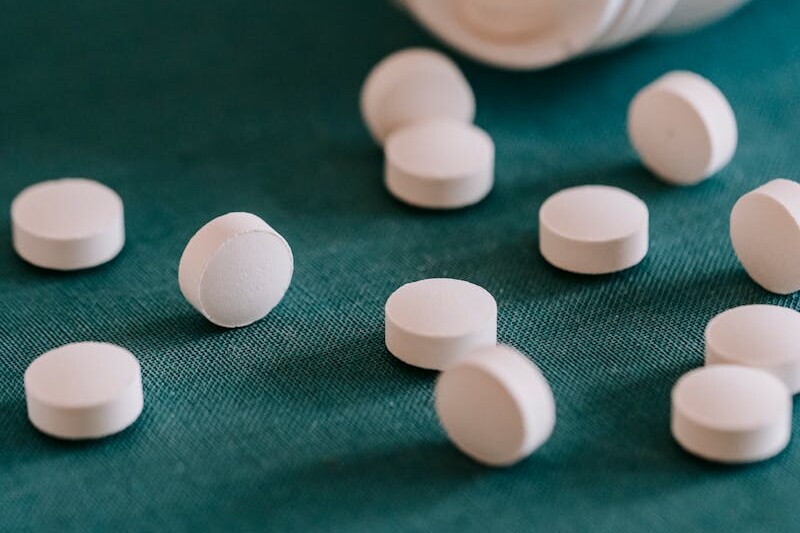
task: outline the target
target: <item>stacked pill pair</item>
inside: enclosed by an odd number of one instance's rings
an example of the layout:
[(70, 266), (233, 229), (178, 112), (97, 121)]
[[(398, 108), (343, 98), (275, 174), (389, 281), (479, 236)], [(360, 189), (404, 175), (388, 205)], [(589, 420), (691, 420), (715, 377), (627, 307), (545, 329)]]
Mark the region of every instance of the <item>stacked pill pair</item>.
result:
[(551, 436), (555, 422), (555, 404), (550, 387), (538, 368), (531, 360), (515, 349), (497, 344), (497, 304), (491, 294), (481, 287), (463, 280), (436, 278), (405, 284), (390, 295), (385, 306), (385, 340), (388, 351), (405, 363), (423, 368), (441, 371), (435, 390), (435, 408), (441, 424), (450, 439), (465, 454), (482, 463), (492, 466), (509, 466), (529, 456)]
[(714, 317), (705, 329), (705, 366), (691, 371), (681, 377), (673, 388), (671, 401), (672, 405), (671, 427), (674, 438), (687, 451), (709, 460), (725, 463), (748, 463), (768, 459), (782, 451), (790, 441), (792, 421), (792, 396), (800, 391), (800, 313), (791, 309), (772, 305), (745, 305), (728, 310)]
[(491, 191), (494, 181), (494, 143), (487, 133), (472, 124), (475, 114), (475, 97), (468, 82), (455, 63), (440, 53), (425, 49), (407, 49), (388, 56), (372, 69), (362, 87), (360, 102), (362, 116), (374, 140), (383, 147), (385, 156), (385, 183), (390, 193), (398, 199), (413, 206), (432, 209), (452, 209), (464, 207), (477, 203)]
[[(283, 298), (292, 277), (293, 259), (290, 247), (279, 234), (257, 216), (247, 213), (229, 213), (213, 220), (201, 228), (187, 244), (179, 265), (179, 285), (186, 299), (211, 322), (223, 327), (244, 327), (262, 318)], [(51, 436), (73, 440), (100, 438), (120, 432), (135, 422), (142, 411), (144, 403), (140, 364), (136, 357), (125, 348), (102, 342), (77, 342), (54, 348), (35, 359), (25, 372), (24, 381), (29, 419), (36, 428)], [(125, 242), (124, 209), (122, 199), (112, 189), (95, 181), (81, 178), (67, 178), (39, 183), (24, 189), (13, 201), (11, 211), (13, 245), (19, 256), (33, 265), (51, 270), (72, 271), (95, 267), (112, 260), (121, 252)]]

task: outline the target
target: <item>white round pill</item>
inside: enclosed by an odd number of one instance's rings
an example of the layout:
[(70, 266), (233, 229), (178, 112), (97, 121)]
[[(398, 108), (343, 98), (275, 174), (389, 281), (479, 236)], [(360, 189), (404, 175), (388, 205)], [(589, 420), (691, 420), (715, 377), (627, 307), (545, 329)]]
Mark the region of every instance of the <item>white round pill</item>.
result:
[(461, 280), (442, 278), (422, 280), (404, 285), (395, 291), (388, 299), (385, 306), (385, 339), (387, 348), (394, 356), (408, 364), (423, 368), (441, 370), (477, 347), (496, 345), (497, 315), (497, 305), (491, 294), (477, 285)]
[(361, 90), (360, 104), (363, 120), (376, 142), (382, 144), (388, 135), (399, 128), (424, 120), (436, 118), (448, 118), (467, 123), (472, 122), (475, 115), (475, 99), (471, 87), (455, 63), (443, 54), (430, 49), (412, 48), (393, 53), (377, 64), (368, 75)]
[(728, 463), (746, 463), (764, 460), (774, 456), (784, 449), (789, 442), (792, 419), (792, 398), (790, 392), (782, 381), (764, 370), (734, 365), (712, 365), (693, 370), (681, 377), (673, 388), (671, 397), (672, 409), (671, 429), (674, 438), (685, 450), (707, 460)]
[(543, 257), (553, 266), (571, 272), (583, 274), (606, 274), (626, 269), (639, 263), (648, 252), (648, 208), (637, 196), (618, 188), (606, 186), (580, 186), (563, 190), (549, 197), (540, 208), (539, 215), (540, 250)]
[(713, 318), (708, 324), (705, 331), (705, 364), (735, 364), (760, 368), (768, 371), (783, 381), (794, 394), (800, 392), (800, 313), (792, 309), (773, 305), (746, 305), (727, 310)]
[(800, 290), (800, 184), (784, 179), (776, 179), (742, 196), (733, 207), (730, 218), (730, 236), (735, 253), (746, 271), (753, 280), (767, 290), (779, 294), (789, 294)]
[(556, 416), (554, 399), (549, 385), (534, 363), (514, 349), (504, 346), (493, 346), (478, 349), (442, 372), (435, 387), (435, 404), (438, 417), (450, 440), (465, 454), (482, 463), (492, 466), (509, 466), (527, 457), (543, 444), (552, 434)]
[(132, 424), (139, 416), (143, 407), (143, 396), (140, 366), (137, 360), (129, 351), (111, 344), (92, 342), (82, 342), (65, 345), (47, 352), (35, 359), (26, 370), (24, 380), (28, 414), (31, 423), (43, 433), (63, 439), (94, 439), (118, 433)]
[(385, 147), (385, 182), (390, 193), (403, 202), (419, 207), (445, 209), (459, 208), (475, 204), (488, 195), (494, 183), (494, 143), (487, 133), (473, 125), (451, 120), (442, 119), (420, 122), (396, 131), (387, 139)]
[(646, 167), (658, 177), (671, 184), (688, 185), (697, 183), (716, 173), (728, 164), (735, 153), (738, 136), (737, 124), (733, 110), (722, 92), (708, 80), (691, 72), (677, 71), (666, 74), (640, 91), (632, 101), (628, 114), (628, 132), (632, 143)]
[(116, 257), (123, 247), (125, 239), (123, 204), (119, 196), (111, 189), (95, 181), (79, 178), (67, 178), (38, 183), (26, 188), (12, 202), (11, 213), (13, 245), (18, 255), (31, 264), (44, 268), (59, 270), (75, 270), (93, 267), (107, 262)]
[(250, 213), (234, 212), (215, 218), (200, 229), (189, 241), (181, 258), (179, 268), (179, 281), (181, 290), (186, 299), (211, 322), (217, 325), (230, 328), (246, 326), (266, 316), (282, 299), (289, 286), (293, 271), (293, 256), (288, 243), (262, 219)]

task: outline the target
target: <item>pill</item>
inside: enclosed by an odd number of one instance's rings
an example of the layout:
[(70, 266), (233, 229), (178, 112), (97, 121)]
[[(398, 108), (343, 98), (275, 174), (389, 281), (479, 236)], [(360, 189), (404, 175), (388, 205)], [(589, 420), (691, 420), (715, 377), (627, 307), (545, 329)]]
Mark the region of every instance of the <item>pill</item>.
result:
[(671, 401), (672, 405), (671, 428), (673, 436), (680, 446), (690, 453), (707, 460), (725, 463), (744, 463), (760, 461), (775, 456), (787, 446), (790, 437), (792, 417), (792, 398), (790, 392), (783, 382), (765, 370), (735, 365), (712, 365), (693, 370), (681, 377), (672, 390)]
[(290, 247), (283, 237), (260, 218), (250, 213), (234, 212), (216, 218), (204, 225), (189, 241), (182, 255), (179, 266), (179, 284), (184, 297), (211, 322), (219, 326), (231, 328), (246, 326), (264, 317), (281, 301), (289, 286), (293, 271), (293, 257)]
[(385, 183), (391, 194), (401, 201), (417, 207), (436, 209), (455, 209), (475, 204), (488, 195), (492, 188), (494, 180), (494, 143), (487, 133), (473, 125), (446, 119), (434, 119), (409, 126), (396, 131), (387, 139), (385, 147)]
[(549, 197), (540, 208), (539, 215), (540, 252), (551, 265), (570, 272), (584, 274), (606, 274), (626, 269), (640, 263), (648, 252), (648, 208), (637, 196), (616, 187), (590, 185), (565, 189)]
[(455, 63), (444, 55), (433, 50), (420, 48), (412, 48), (393, 53), (381, 61), (371, 70), (362, 87), (360, 101), (362, 117), (370, 133), (378, 144), (382, 144), (389, 134), (399, 128), (423, 120), (435, 118), (449, 118), (467, 123), (472, 122), (475, 114), (475, 99), (471, 87)]
[(730, 236), (735, 253), (746, 271), (754, 281), (768, 291), (780, 294), (789, 294), (800, 290), (800, 184), (784, 179), (776, 179), (742, 196), (733, 207), (730, 218)]
[(106, 186), (95, 181), (81, 178), (65, 178), (38, 183), (26, 188), (18, 194), (11, 205), (12, 239), (14, 248), (20, 257), (31, 264), (44, 268), (67, 271), (94, 267), (107, 262), (116, 257), (123, 247), (125, 239), (123, 204), (118, 194)]
[(716, 364), (735, 364), (760, 368), (770, 372), (784, 382), (793, 394), (800, 392), (800, 313), (792, 309), (773, 305), (745, 305), (730, 309), (714, 317), (708, 324), (705, 331), (705, 361), (707, 365)]
[(491, 294), (483, 288), (469, 282), (455, 279), (433, 278), (405, 284), (390, 295), (385, 306), (385, 340), (388, 351), (403, 362), (422, 368), (440, 370), (477, 347), (496, 345), (497, 315), (497, 305)]
[(435, 387), (435, 407), (440, 422), (449, 438), (457, 448), (476, 461), (492, 466), (509, 466), (527, 457), (542, 445), (551, 436), (556, 419), (555, 404), (550, 387), (535, 364), (515, 349), (505, 346), (491, 346), (477, 349), (442, 372)]
[(645, 166), (656, 176), (669, 183), (677, 185), (688, 185), (697, 183), (715, 174), (728, 164), (735, 153), (738, 135), (735, 115), (723, 93), (708, 80), (694, 73), (681, 71), (666, 74), (640, 91), (632, 101), (628, 114), (628, 131), (631, 142)]
[(144, 407), (140, 366), (137, 360), (128, 350), (111, 344), (95, 342), (80, 342), (65, 345), (42, 354), (29, 365), (24, 376), (24, 384), (29, 420), (38, 430), (54, 437), (73, 440), (99, 438), (120, 432), (135, 422)]

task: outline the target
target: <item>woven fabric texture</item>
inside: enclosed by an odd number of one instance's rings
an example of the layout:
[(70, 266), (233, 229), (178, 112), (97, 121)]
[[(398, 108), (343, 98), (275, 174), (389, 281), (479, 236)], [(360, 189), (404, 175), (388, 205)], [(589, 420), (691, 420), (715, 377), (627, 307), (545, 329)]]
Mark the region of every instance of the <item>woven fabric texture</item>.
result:
[[(439, 44), (388, 2), (205, 1), (54, 0), (47, 2), (4, 2), (0, 24), (0, 205), (5, 206), (27, 184), (60, 176), (90, 176), (116, 189), (125, 201), (128, 243), (112, 263), (86, 272), (59, 274), (30, 267), (11, 251), (9, 215), (0, 218), (0, 531), (370, 531), (521, 531), (594, 532), (799, 531), (800, 447), (796, 442), (774, 460), (745, 468), (722, 468), (695, 459), (679, 450), (669, 434), (669, 391), (680, 374), (702, 363), (702, 330), (713, 314), (746, 302), (800, 306), (797, 296), (771, 296), (751, 282), (736, 261), (728, 237), (728, 214), (737, 197), (774, 177), (800, 178), (800, 4), (794, 0), (760, 0), (712, 28), (680, 38), (652, 39), (620, 51), (537, 73), (505, 73), (456, 57), (477, 92), (477, 123), (492, 135), (497, 145), (496, 187), (488, 198), (473, 208), (447, 213), (414, 210), (390, 198), (382, 183), (382, 156), (361, 124), (357, 101), (360, 84), (375, 61), (404, 46)], [(499, 338), (523, 351), (539, 365), (555, 391), (558, 419), (552, 439), (531, 458), (511, 469), (491, 470), (471, 462), (449, 444), (434, 415), (432, 395), (436, 374), (403, 366), (383, 346), (383, 305), (390, 292), (407, 281), (442, 276), (466, 279), (486, 287), (499, 301)], [(181, 296), (177, 281), (178, 259), (191, 234), (213, 217), (237, 209), (259, 214), (287, 238), (295, 253), (295, 278), (283, 302), (266, 319), (242, 330), (222, 330), (205, 321)], [(692, 69), (710, 78), (728, 95), (739, 121), (741, 136), (737, 157), (719, 176), (693, 188), (672, 188), (653, 179), (639, 165), (624, 132), (627, 104), (638, 89), (670, 69)], [(42, 436), (27, 422), (22, 373), (37, 354), (80, 339), (113, 342), (130, 349), (142, 363), (146, 409), (133, 428), (100, 442), (66, 443)], [(651, 209), (651, 251), (640, 266), (618, 275), (589, 278), (565, 274), (547, 266), (537, 251), (537, 210), (546, 197), (564, 187), (589, 183), (618, 185), (642, 197)]]

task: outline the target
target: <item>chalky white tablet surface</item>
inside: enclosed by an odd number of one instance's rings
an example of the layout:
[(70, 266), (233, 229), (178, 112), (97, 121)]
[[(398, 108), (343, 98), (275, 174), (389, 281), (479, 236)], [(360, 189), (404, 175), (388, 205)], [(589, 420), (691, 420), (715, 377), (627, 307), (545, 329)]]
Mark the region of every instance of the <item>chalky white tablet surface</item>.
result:
[(624, 0), (520, 0), (402, 0), (416, 18), (445, 42), (476, 59), (506, 68), (521, 69), (544, 68), (577, 56), (590, 48), (612, 24), (625, 4)]
[(628, 114), (628, 132), (632, 143), (646, 167), (659, 178), (671, 184), (688, 185), (697, 183), (715, 174), (728, 164), (735, 153), (738, 137), (737, 124), (733, 110), (722, 92), (708, 80), (691, 72), (677, 71), (666, 74), (640, 91), (632, 101)]
[(379, 144), (383, 144), (388, 135), (399, 128), (424, 120), (436, 118), (448, 118), (467, 123), (472, 122), (475, 114), (475, 99), (471, 87), (455, 63), (441, 53), (429, 49), (413, 48), (396, 52), (385, 58), (374, 67), (365, 81), (361, 91), (360, 103), (362, 116), (372, 136)]
[(234, 212), (215, 218), (204, 226), (191, 238), (181, 258), (179, 268), (179, 281), (181, 290), (186, 299), (212, 323), (229, 328), (246, 326), (266, 316), (282, 299), (289, 286), (293, 271), (293, 256), (288, 243), (262, 219), (250, 213)]
[(478, 349), (465, 358), (444, 370), (437, 382), (435, 393), (436, 410), (440, 421), (451, 441), (463, 452), (477, 461), (492, 466), (509, 466), (529, 456), (551, 436), (555, 422), (555, 404), (550, 387), (534, 363), (514, 349), (504, 346), (492, 346)]
[(65, 178), (36, 184), (22, 190), (12, 203), (11, 210), (13, 245), (18, 255), (31, 264), (44, 268), (59, 270), (75, 270), (93, 267), (107, 262), (116, 257), (123, 247), (125, 240), (123, 204), (119, 196), (111, 189), (95, 181), (81, 178)]
[(486, 197), (493, 187), (495, 150), (493, 141), (484, 131), (473, 125), (451, 120), (433, 120), (418, 123), (396, 131), (387, 139), (385, 147), (385, 183), (391, 194), (402, 201), (418, 207), (444, 209), (459, 208), (474, 204)]
[(776, 179), (742, 196), (733, 207), (730, 218), (730, 234), (733, 247), (739, 260), (751, 278), (768, 291), (780, 294), (789, 294), (800, 290), (800, 184), (789, 180)]
[(387, 348), (394, 356), (408, 364), (423, 368), (441, 370), (476, 348), (496, 345), (497, 305), (491, 294), (481, 287), (466, 281), (443, 278), (433, 278), (407, 284), (394, 291), (385, 304), (385, 340)]
[(783, 381), (794, 395), (800, 391), (800, 313), (792, 309), (773, 305), (745, 305), (728, 310), (714, 317), (708, 324), (705, 331), (705, 361), (707, 365), (716, 364), (735, 364), (760, 368), (768, 371)]
[(139, 416), (143, 407), (143, 398), (140, 366), (137, 360), (129, 351), (111, 344), (92, 342), (82, 342), (65, 345), (45, 353), (33, 361), (25, 372), (24, 381), (28, 413), (31, 423), (42, 432), (55, 437), (74, 440), (99, 438), (120, 432), (132, 424)]
[(671, 427), (674, 438), (687, 451), (707, 460), (725, 463), (749, 463), (767, 459), (776, 455), (786, 447), (790, 437), (792, 417), (792, 399), (790, 391), (782, 381), (764, 370), (734, 365), (712, 365), (691, 371), (679, 379), (672, 391), (672, 416)]
[(553, 266), (571, 272), (583, 274), (605, 274), (627, 269), (639, 263), (646, 256), (648, 249), (648, 208), (637, 196), (618, 188), (606, 186), (580, 186), (563, 190), (549, 197), (540, 208), (539, 219), (540, 250), (544, 258)]

